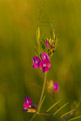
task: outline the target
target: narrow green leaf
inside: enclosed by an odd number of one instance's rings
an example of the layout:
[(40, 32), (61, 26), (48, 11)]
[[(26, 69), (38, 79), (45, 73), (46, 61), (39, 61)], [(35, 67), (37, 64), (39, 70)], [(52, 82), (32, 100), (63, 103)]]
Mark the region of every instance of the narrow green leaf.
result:
[(58, 109), (54, 114), (55, 115), (61, 110), (69, 104), (67, 103), (65, 104)]
[(55, 41), (56, 36), (53, 30), (53, 37)]
[(47, 110), (46, 112), (48, 112), (53, 108), (59, 103), (62, 101), (60, 100), (55, 103), (48, 109)]
[(67, 121), (71, 121), (81, 118), (81, 116), (76, 116), (78, 117), (75, 117), (71, 119), (70, 119)]
[(40, 29), (38, 25), (37, 32), (37, 37), (38, 47), (40, 44)]
[(44, 96), (40, 104), (38, 111), (39, 112), (42, 105), (45, 99), (45, 96)]
[(74, 109), (72, 110), (68, 112), (67, 112), (60, 117), (62, 118), (74, 111), (76, 109)]

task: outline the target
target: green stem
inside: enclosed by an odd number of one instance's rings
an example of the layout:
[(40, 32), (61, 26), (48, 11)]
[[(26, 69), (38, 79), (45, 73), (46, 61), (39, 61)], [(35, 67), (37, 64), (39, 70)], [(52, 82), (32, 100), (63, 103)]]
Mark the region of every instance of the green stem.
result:
[(40, 105), (44, 94), (46, 82), (47, 74), (47, 72), (45, 72), (45, 74), (43, 86), (42, 91), (39, 102), (38, 107), (38, 108), (37, 112), (41, 111), (38, 109), (40, 109)]
[(42, 92), (40, 98), (38, 106), (37, 113), (33, 115), (33, 116), (30, 121), (32, 121), (35, 117), (38, 113), (39, 114), (41, 102), (44, 94), (46, 82), (47, 72), (45, 72), (45, 74), (43, 86)]

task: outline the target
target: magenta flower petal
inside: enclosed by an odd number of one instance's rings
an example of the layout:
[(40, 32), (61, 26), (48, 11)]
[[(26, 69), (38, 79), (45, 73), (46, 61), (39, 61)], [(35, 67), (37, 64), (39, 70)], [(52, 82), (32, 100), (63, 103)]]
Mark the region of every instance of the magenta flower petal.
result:
[(39, 57), (35, 56), (37, 57), (33, 57), (33, 68), (38, 68), (39, 67), (39, 63), (40, 61)]
[(42, 60), (39, 64), (39, 67), (42, 71), (43, 67), (43, 62)]
[(41, 56), (42, 60), (49, 60), (50, 59), (48, 54), (46, 53), (42, 53)]
[(53, 84), (53, 88), (55, 92), (58, 92), (59, 90), (59, 86), (57, 82), (54, 82)]
[(34, 62), (33, 68), (37, 68), (36, 69), (39, 67), (37, 63), (36, 65)]
[(48, 69), (50, 68), (46, 67), (44, 69), (43, 67), (43, 72), (46, 72), (50, 70)]
[(45, 62), (47, 63), (47, 67), (50, 68), (51, 67), (51, 63), (49, 61)]
[(32, 103), (32, 108), (37, 109), (38, 106), (33, 104)]
[(51, 63), (47, 60), (43, 60), (39, 63), (39, 67), (42, 71), (43, 69), (43, 72), (49, 71), (49, 69), (51, 65)]
[(46, 40), (46, 47), (49, 48), (50, 48), (50, 46), (48, 40)]
[(27, 109), (23, 109), (24, 112), (28, 112), (28, 110)]
[(23, 105), (24, 109), (26, 109), (30, 107), (30, 106), (26, 101)]
[(32, 106), (32, 101), (27, 95), (25, 98), (27, 104), (29, 104), (29, 106)]

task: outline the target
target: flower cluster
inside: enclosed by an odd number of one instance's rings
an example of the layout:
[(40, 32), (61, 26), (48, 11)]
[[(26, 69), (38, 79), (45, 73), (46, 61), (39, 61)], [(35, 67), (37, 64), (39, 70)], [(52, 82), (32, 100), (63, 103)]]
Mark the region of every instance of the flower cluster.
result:
[(32, 100), (28, 97), (26, 95), (25, 100), (27, 102), (24, 102), (23, 107), (24, 107), (23, 111), (28, 112), (36, 112), (37, 106), (33, 104), (32, 105)]
[(43, 60), (38, 59), (40, 58), (36, 56), (37, 57), (33, 57), (33, 68), (38, 68), (42, 70), (43, 70), (43, 72), (49, 71), (50, 66), (51, 68), (50, 58), (48, 54), (46, 53), (42, 53), (41, 55), (41, 59)]

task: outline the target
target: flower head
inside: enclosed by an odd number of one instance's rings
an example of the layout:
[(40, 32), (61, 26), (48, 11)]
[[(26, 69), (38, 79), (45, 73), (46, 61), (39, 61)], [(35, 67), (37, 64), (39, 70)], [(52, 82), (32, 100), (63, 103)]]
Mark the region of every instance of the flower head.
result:
[(36, 112), (37, 106), (33, 104), (32, 105), (32, 100), (28, 97), (26, 95), (25, 100), (27, 102), (24, 102), (23, 107), (24, 107), (23, 111), (28, 112)]
[(49, 60), (50, 60), (50, 58), (48, 54), (44, 52), (44, 53), (41, 54), (41, 59), (43, 60), (38, 59), (40, 58), (36, 56), (37, 57), (33, 57), (33, 68), (41, 68), (39, 69), (43, 70), (43, 72), (49, 71), (49, 69), (51, 66), (51, 64)]
[(59, 84), (56, 82), (53, 83), (53, 88), (55, 92), (59, 92)]
[(28, 97), (26, 95), (25, 99), (26, 101), (23, 105), (24, 109), (26, 109), (32, 106), (32, 100)]
[(26, 109), (30, 107), (30, 106), (26, 101), (23, 105), (24, 109)]
[(50, 66), (51, 68), (51, 63), (47, 60), (43, 60), (39, 63), (39, 67), (42, 71), (43, 69), (43, 72), (49, 71)]
[(40, 61), (39, 57), (35, 56), (37, 57), (33, 57), (33, 68), (38, 68), (39, 66)]
[(32, 105), (32, 100), (27, 96), (25, 96), (26, 103), (29, 103), (27, 104)]
[(46, 53), (42, 53), (41, 56), (42, 60), (49, 60), (49, 55)]

